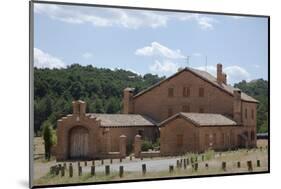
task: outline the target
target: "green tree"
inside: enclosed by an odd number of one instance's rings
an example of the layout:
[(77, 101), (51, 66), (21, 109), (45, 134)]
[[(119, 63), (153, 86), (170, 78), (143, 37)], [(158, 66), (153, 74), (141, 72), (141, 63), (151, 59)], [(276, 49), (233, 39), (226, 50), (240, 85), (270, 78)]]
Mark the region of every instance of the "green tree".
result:
[(43, 124), (43, 135), (45, 151), (45, 159), (50, 160), (51, 154), (51, 149), (54, 144), (55, 144), (55, 139), (56, 139), (54, 135), (54, 132), (52, 124), (48, 121), (45, 121)]

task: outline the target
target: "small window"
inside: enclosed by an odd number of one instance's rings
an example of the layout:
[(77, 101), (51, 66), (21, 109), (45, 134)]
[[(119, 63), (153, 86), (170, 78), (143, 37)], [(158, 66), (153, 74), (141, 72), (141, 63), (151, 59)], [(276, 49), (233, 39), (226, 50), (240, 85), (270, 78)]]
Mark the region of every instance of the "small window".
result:
[(170, 106), (170, 108), (168, 108), (168, 117), (169, 117), (173, 115), (173, 110)]
[(251, 117), (253, 121), (254, 118), (254, 109), (252, 109), (251, 112)]
[(174, 95), (174, 89), (172, 88), (168, 88), (168, 97), (173, 97)]
[(247, 108), (245, 108), (245, 117), (247, 120)]
[(184, 112), (190, 112), (190, 108), (189, 105), (183, 105), (182, 110)]
[(204, 108), (200, 107), (199, 109), (199, 113), (204, 113)]
[(204, 88), (200, 87), (199, 90), (199, 97), (204, 97)]
[(182, 147), (183, 145), (183, 136), (184, 135), (180, 134), (178, 135), (177, 136), (177, 147)]
[(184, 87), (183, 90), (183, 97), (189, 97), (190, 95), (190, 88), (188, 87)]

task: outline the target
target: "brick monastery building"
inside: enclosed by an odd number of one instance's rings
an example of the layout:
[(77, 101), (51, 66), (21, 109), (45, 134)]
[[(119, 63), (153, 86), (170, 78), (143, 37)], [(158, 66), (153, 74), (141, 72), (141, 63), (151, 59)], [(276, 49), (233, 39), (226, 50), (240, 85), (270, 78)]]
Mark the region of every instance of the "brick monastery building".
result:
[(77, 101), (73, 102), (73, 114), (68, 115), (58, 120), (57, 136), (58, 140), (56, 148), (56, 156), (58, 160), (75, 159), (117, 158), (126, 156), (127, 149), (133, 149), (136, 157), (140, 155), (140, 146), (142, 139), (154, 141), (160, 136), (160, 150), (159, 155), (163, 156), (181, 154), (188, 152), (203, 152), (208, 149), (221, 150), (256, 147), (256, 112), (258, 101), (237, 89), (227, 84), (226, 74), (222, 72), (222, 64), (217, 64), (217, 78), (206, 72), (190, 68), (184, 68), (173, 75), (142, 91), (134, 95), (134, 88), (128, 88), (124, 89), (123, 103), (123, 114), (106, 114), (86, 113), (86, 104), (82, 101)]

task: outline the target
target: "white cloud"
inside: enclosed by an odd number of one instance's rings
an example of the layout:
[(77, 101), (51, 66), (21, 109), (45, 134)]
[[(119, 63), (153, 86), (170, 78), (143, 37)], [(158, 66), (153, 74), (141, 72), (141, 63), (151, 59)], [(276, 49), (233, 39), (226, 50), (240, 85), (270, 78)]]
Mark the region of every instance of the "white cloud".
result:
[(93, 57), (93, 54), (89, 52), (86, 52), (82, 54), (82, 57), (85, 59), (89, 59)]
[(176, 73), (179, 67), (176, 63), (166, 60), (165, 60), (161, 63), (160, 61), (156, 60), (154, 64), (149, 67), (150, 71), (156, 74), (163, 75), (167, 75), (171, 74)]
[(189, 13), (169, 13), (146, 11), (140, 10), (142, 11), (131, 10), (102, 8), (82, 7), (78, 7), (58, 5), (36, 4), (34, 8), (36, 14), (43, 14), (55, 20), (75, 24), (85, 24), (89, 23), (95, 26), (100, 27), (106, 27), (117, 26), (132, 29), (137, 29), (141, 27), (147, 27), (154, 28), (163, 27), (167, 26), (168, 22), (172, 20), (187, 21), (194, 21), (198, 24), (200, 28), (205, 30), (214, 28), (214, 23), (217, 22), (214, 18), (205, 15)]
[(136, 50), (135, 53), (136, 55), (143, 56), (160, 56), (165, 58), (174, 59), (182, 59), (186, 57), (181, 53), (181, 52), (179, 49), (173, 50), (157, 42), (152, 42), (150, 46), (147, 46)]
[(241, 19), (246, 18), (242, 16), (230, 16), (230, 18), (238, 20)]
[(200, 53), (193, 53), (192, 55), (197, 57), (201, 57), (203, 55)]
[(61, 60), (60, 59), (49, 54), (37, 48), (34, 48), (34, 66), (38, 68), (51, 68), (49, 69), (56, 68), (63, 68), (65, 67), (65, 63)]
[[(250, 73), (245, 69), (239, 66), (235, 65), (234, 66), (230, 66), (223, 68), (223, 73), (224, 71), (227, 75), (227, 82), (231, 84), (233, 84), (241, 81), (242, 80), (250, 81), (251, 77)], [(207, 66), (207, 72), (208, 72), (214, 76), (216, 77), (217, 71), (217, 70), (216, 66), (215, 66), (209, 65), (211, 66)], [(195, 68), (201, 70), (206, 71), (206, 67), (202, 66), (201, 67), (197, 67)]]

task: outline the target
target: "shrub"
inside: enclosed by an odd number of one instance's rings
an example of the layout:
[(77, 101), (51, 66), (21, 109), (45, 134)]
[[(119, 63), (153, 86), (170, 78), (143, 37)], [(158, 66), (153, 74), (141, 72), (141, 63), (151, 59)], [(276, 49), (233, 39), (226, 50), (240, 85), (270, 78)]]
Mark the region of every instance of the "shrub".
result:
[(141, 149), (143, 151), (148, 151), (149, 149), (153, 149), (153, 145), (151, 141), (145, 140), (142, 142)]
[(55, 132), (52, 125), (49, 121), (45, 121), (43, 124), (43, 135), (45, 150), (45, 159), (50, 160), (51, 154), (51, 147), (56, 143), (56, 139)]

